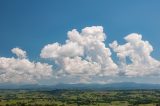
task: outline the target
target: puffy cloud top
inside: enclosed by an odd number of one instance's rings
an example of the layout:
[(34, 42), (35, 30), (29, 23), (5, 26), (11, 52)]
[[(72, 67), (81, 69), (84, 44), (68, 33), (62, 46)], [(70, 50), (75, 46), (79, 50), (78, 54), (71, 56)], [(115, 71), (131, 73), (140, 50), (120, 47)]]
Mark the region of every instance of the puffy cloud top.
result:
[(73, 75), (82, 76), (82, 74), (86, 76), (98, 75), (101, 76), (115, 75), (117, 72), (117, 66), (113, 61), (111, 58), (111, 52), (109, 48), (105, 47), (105, 45), (103, 41), (105, 41), (106, 37), (105, 33), (103, 31), (103, 27), (99, 26), (95, 26), (91, 27), (87, 27), (83, 29), (82, 30), (80, 34), (76, 29), (72, 29), (74, 30), (68, 32), (68, 39), (67, 39), (65, 44), (61, 45), (58, 43), (49, 44), (44, 47), (41, 52), (40, 56), (43, 58), (47, 58), (51, 59), (57, 63), (61, 68), (59, 69), (68, 75)]
[(4, 82), (15, 83), (37, 83), (38, 81), (39, 80), (48, 78), (52, 76), (52, 66), (45, 63), (36, 62), (32, 62), (25, 58), (26, 56), (26, 52), (18, 48), (13, 48), (12, 51), (14, 53), (19, 57), (17, 58), (11, 57), (13, 58), (0, 57), (0, 83), (6, 83)]
[(83, 55), (83, 48), (76, 43), (74, 42), (70, 42), (66, 44), (61, 46), (59, 43), (55, 43), (46, 45), (43, 49), (41, 54), (39, 55), (43, 58), (54, 58), (54, 59), (62, 57), (72, 57), (79, 56)]
[(12, 51), (12, 53), (17, 54), (15, 55), (19, 58), (26, 58), (27, 56), (26, 55), (26, 51), (21, 50), (23, 49), (18, 48), (14, 48), (10, 51)]
[[(160, 62), (152, 57), (151, 54), (151, 53), (153, 50), (153, 48), (151, 44), (147, 41), (142, 40), (142, 35), (141, 35), (134, 33), (129, 35), (124, 38), (127, 42), (127, 43), (123, 45), (119, 45), (116, 40), (109, 46), (116, 52), (118, 57), (119, 57), (121, 65), (119, 68), (119, 70), (122, 70), (125, 75), (130, 76), (142, 76), (146, 75), (159, 74), (159, 72)], [(127, 57), (131, 62), (132, 63), (127, 63), (126, 61)]]

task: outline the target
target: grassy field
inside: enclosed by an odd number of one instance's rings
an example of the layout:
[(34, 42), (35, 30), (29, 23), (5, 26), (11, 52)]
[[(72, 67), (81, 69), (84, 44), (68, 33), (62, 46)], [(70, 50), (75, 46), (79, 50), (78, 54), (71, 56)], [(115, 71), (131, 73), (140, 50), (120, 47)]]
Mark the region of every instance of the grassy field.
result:
[(160, 90), (123, 90), (107, 91), (103, 91), (83, 90), (54, 90), (50, 91), (24, 90), (0, 90), (0, 106), (160, 106)]

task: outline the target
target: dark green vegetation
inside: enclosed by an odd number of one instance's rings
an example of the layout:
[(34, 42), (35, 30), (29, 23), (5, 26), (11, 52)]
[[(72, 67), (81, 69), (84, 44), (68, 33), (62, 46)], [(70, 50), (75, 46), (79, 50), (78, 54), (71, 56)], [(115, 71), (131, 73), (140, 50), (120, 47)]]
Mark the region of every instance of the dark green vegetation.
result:
[(104, 91), (82, 90), (54, 90), (50, 91), (24, 90), (0, 90), (0, 106), (160, 106), (160, 90), (112, 90)]

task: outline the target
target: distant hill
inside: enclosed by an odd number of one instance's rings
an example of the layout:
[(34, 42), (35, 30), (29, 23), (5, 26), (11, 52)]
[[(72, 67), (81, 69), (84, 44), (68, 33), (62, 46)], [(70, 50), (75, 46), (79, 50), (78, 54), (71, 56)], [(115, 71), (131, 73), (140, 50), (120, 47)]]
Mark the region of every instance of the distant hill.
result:
[(49, 85), (41, 85), (35, 84), (27, 85), (23, 85), (7, 84), (0, 84), (0, 89), (22, 89), (37, 90), (47, 90), (62, 89), (74, 89), (83, 90), (87, 89), (94, 90), (126, 90), (141, 89), (160, 89), (160, 84), (148, 84), (142, 83), (126, 82), (121, 82), (123, 83), (119, 83), (103, 84), (65, 84)]
[(99, 90), (123, 90), (138, 89), (160, 89), (160, 84), (148, 84), (142, 83), (126, 82), (122, 82), (124, 83), (119, 83), (103, 84), (59, 84), (53, 87), (53, 88), (58, 89), (84, 89)]

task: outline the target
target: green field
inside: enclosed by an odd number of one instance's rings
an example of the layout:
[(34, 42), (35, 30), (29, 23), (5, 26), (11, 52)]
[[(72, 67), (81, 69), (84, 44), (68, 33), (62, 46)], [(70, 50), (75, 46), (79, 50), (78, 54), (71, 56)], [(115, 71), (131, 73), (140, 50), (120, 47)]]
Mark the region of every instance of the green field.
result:
[(84, 90), (54, 90), (50, 91), (26, 90), (0, 90), (0, 106), (160, 106), (160, 90), (116, 90), (102, 91)]

